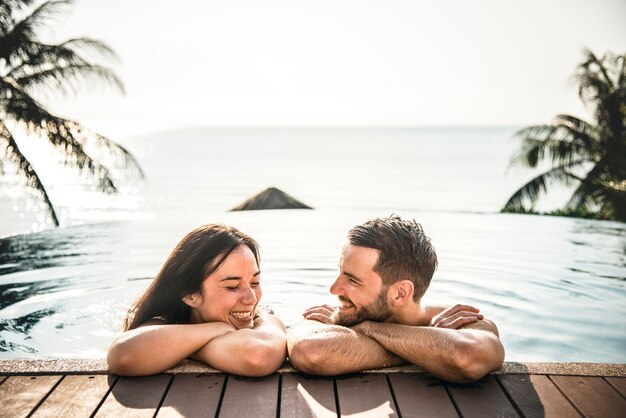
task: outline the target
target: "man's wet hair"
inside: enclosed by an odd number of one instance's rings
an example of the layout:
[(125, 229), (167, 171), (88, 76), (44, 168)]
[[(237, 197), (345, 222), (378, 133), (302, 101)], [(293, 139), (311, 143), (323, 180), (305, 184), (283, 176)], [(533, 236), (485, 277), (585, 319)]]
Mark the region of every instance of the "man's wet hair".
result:
[(397, 215), (392, 215), (386, 218), (375, 218), (353, 228), (348, 233), (348, 240), (353, 245), (376, 249), (380, 252), (374, 271), (380, 275), (384, 285), (388, 286), (400, 280), (408, 279), (414, 283), (414, 301), (419, 301), (427, 290), (438, 263), (436, 253), (429, 237), (425, 234), (421, 225), (414, 220), (403, 219)]

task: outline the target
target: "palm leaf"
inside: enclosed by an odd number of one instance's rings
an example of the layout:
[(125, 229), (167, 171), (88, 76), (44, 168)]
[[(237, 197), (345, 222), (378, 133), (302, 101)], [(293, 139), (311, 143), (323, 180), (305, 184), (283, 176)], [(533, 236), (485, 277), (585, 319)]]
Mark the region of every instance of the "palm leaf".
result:
[(553, 168), (533, 178), (517, 190), (509, 199), (503, 207), (503, 211), (516, 211), (525, 210), (524, 202), (529, 201), (533, 205), (541, 194), (548, 190), (548, 186), (554, 183), (562, 183), (569, 184), (576, 178), (569, 170), (581, 165), (586, 161), (581, 160), (579, 161), (571, 162), (567, 164)]
[(54, 89), (65, 94), (74, 94), (78, 92), (80, 88), (80, 82), (92, 78), (114, 85), (122, 92), (124, 92), (123, 84), (113, 71), (105, 67), (89, 64), (79, 64), (62, 67), (57, 67), (35, 73), (16, 79), (16, 82), (23, 86), (25, 90), (30, 92)]
[(80, 140), (73, 132), (75, 124), (53, 115), (48, 112), (31, 97), (18, 87), (12, 86), (12, 99), (4, 103), (3, 109), (17, 122), (21, 124), (31, 133), (45, 135), (50, 143), (62, 152), (65, 156), (64, 163), (71, 166), (75, 166), (95, 179), (98, 189), (107, 193), (114, 193), (117, 189), (107, 168), (96, 162), (86, 153)]
[(24, 57), (29, 55), (26, 50), (34, 39), (37, 30), (49, 26), (50, 20), (72, 3), (72, 0), (51, 0), (41, 4), (19, 22), (9, 22), (4, 28), (5, 31), (0, 39), (0, 59), (4, 58), (8, 62), (12, 62), (18, 57)]
[(24, 77), (32, 72), (44, 70), (54, 66), (62, 66), (74, 64), (82, 65), (91, 63), (85, 57), (90, 57), (99, 59), (118, 60), (117, 56), (112, 49), (102, 42), (88, 38), (72, 38), (62, 43), (54, 45), (45, 44), (34, 41), (29, 41), (28, 44), (23, 46), (23, 50), (28, 53), (19, 59), (16, 64), (10, 66), (6, 73), (11, 75), (11, 77), (16, 78)]
[(558, 118), (551, 124), (532, 126), (521, 130), (515, 135), (522, 140), (522, 146), (519, 153), (512, 158), (510, 165), (520, 164), (534, 168), (543, 159), (550, 158), (554, 164), (566, 164), (581, 157), (593, 161), (593, 151), (595, 139), (583, 130), (579, 129), (585, 126), (572, 123), (575, 118), (565, 115), (561, 115), (565, 117)]
[(31, 187), (38, 191), (50, 215), (55, 226), (59, 226), (59, 221), (57, 215), (51, 202), (48, 194), (37, 173), (26, 157), (22, 153), (19, 148), (11, 133), (2, 121), (0, 121), (0, 140), (5, 141), (5, 151), (9, 159), (15, 162), (18, 169), (23, 175), (26, 181), (27, 186)]
[[(60, 151), (65, 165), (74, 167), (94, 180), (98, 190), (108, 193), (115, 193), (117, 189), (109, 169), (90, 156), (86, 150), (93, 140), (97, 146), (123, 162), (143, 178), (144, 172), (129, 151), (105, 137), (83, 127), (80, 123), (53, 115), (34, 97), (34, 93), (75, 93), (85, 81), (95, 79), (116, 87), (123, 93), (124, 89), (122, 82), (112, 70), (100, 63), (100, 59), (117, 59), (115, 52), (103, 42), (89, 38), (73, 38), (56, 45), (43, 44), (37, 37), (38, 30), (49, 25), (49, 21), (73, 1), (67, 0), (51, 0), (34, 7), (38, 2), (27, 0), (7, 0), (0, 2), (0, 90), (0, 121), (9, 120), (25, 128), (28, 133), (44, 138)], [(21, 152), (8, 128), (2, 123), (1, 138), (7, 145), (5, 156), (18, 164), (20, 172), (25, 176), (27, 185), (39, 191), (57, 226), (58, 221), (48, 195), (31, 165)], [(28, 9), (36, 7), (29, 13)]]

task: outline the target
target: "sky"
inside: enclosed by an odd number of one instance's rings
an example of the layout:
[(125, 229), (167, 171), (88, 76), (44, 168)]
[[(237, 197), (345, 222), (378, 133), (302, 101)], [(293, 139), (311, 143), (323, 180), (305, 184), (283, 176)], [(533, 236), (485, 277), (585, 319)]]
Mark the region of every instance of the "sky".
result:
[(59, 114), (98, 125), (122, 122), (202, 126), (412, 126), (524, 125), (547, 122), (559, 112), (589, 118), (577, 95), (573, 76), (587, 46), (600, 55), (608, 51), (626, 53), (626, 0), (536, 0), (514, 1), (497, 0), (411, 1), (389, 0), (263, 0), (180, 0), (175, 2), (159, 0), (79, 0), (58, 23), (50, 39), (87, 36), (106, 41), (118, 54), (121, 60), (112, 66), (125, 83), (126, 95), (91, 85), (78, 97), (48, 102), (51, 109)]

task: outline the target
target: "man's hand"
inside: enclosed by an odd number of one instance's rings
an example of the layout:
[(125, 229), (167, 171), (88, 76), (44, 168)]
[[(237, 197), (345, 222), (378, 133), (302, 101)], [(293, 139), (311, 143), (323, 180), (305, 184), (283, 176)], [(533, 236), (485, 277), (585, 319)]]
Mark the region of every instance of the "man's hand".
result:
[(457, 304), (444, 310), (440, 313), (432, 318), (429, 326), (443, 328), (458, 329), (467, 324), (481, 320), (485, 317), (481, 314), (480, 314), (478, 309), (468, 305)]
[(334, 312), (337, 308), (333, 306), (328, 305), (324, 305), (314, 306), (306, 310), (303, 314), (304, 319), (309, 320), (314, 320), (326, 324), (333, 324), (334, 320), (332, 316)]

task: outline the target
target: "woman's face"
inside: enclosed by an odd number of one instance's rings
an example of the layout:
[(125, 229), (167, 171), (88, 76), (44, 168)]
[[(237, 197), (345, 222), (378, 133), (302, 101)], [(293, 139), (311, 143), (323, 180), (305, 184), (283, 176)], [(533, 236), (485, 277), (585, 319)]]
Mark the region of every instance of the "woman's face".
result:
[(262, 296), (260, 284), (260, 272), (253, 252), (245, 245), (241, 245), (233, 250), (226, 258), (216, 271), (206, 277), (199, 292), (183, 297), (183, 301), (191, 307), (191, 323), (199, 323), (219, 321), (229, 323), (237, 329), (252, 328), (256, 307)]

